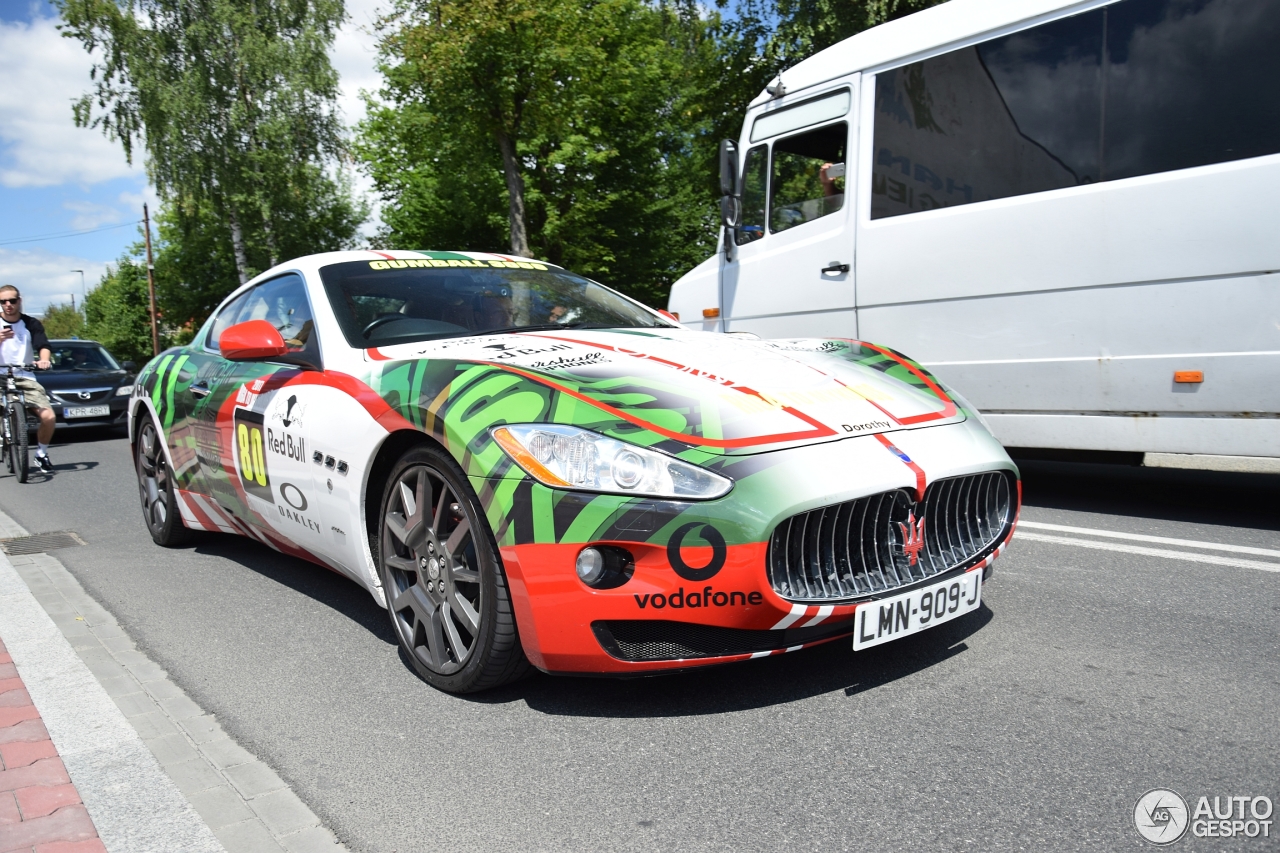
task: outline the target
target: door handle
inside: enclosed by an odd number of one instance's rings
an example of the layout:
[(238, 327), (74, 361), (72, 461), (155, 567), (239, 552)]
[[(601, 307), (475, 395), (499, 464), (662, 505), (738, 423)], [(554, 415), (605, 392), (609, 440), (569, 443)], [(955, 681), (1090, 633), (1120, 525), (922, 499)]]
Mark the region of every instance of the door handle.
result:
[(211, 390), (205, 383), (201, 382), (199, 383), (195, 383), (189, 386), (189, 390), (195, 397), (202, 398), (209, 396), (211, 394)]
[(822, 274), (831, 273), (848, 273), (850, 270), (850, 265), (846, 263), (833, 263), (821, 269)]

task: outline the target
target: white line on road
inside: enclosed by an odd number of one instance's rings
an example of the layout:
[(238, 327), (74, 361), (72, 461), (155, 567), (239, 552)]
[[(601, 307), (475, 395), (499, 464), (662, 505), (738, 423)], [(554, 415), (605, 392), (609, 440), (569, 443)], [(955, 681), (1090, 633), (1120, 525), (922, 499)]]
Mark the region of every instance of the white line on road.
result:
[(1014, 538), (1019, 539), (1069, 545), (1099, 550), (1104, 550), (1218, 565), (1247, 568), (1276, 573), (1280, 573), (1280, 563), (1266, 563), (1258, 561), (1187, 552), (1159, 549), (1130, 545), (1032, 533), (1021, 530), (1027, 523), (1021, 522)]
[(1280, 551), (1242, 546), (1162, 537), (1089, 528), (1084, 528), (1021, 520), (1018, 524), (1019, 529), (1028, 528), (1068, 533), (1075, 533), (1095, 536), (1153, 543), (1248, 554), (1280, 558)]

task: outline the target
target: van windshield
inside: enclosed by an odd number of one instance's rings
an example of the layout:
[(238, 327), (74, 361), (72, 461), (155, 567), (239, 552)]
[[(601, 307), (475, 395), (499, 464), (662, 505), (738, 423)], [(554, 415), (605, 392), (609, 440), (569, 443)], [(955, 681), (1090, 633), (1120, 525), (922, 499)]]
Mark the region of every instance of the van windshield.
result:
[(498, 332), (564, 328), (627, 328), (672, 326), (654, 313), (599, 284), (566, 271), (538, 263), (454, 258), (444, 262), (427, 258), (420, 260), (352, 261), (329, 265), (320, 270), (321, 280), (347, 342), (355, 349)]

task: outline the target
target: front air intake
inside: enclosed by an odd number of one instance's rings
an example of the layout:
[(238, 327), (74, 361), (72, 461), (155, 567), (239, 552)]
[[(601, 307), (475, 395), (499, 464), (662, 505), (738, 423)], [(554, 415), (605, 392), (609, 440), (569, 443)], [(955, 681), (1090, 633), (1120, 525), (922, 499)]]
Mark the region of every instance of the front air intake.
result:
[(1003, 539), (1014, 519), (1016, 482), (1010, 472), (998, 471), (939, 480), (929, 485), (922, 502), (916, 503), (913, 492), (898, 489), (797, 514), (779, 524), (770, 539), (768, 569), (771, 586), (781, 597), (794, 602), (831, 602), (876, 596), (923, 581), (980, 558)]

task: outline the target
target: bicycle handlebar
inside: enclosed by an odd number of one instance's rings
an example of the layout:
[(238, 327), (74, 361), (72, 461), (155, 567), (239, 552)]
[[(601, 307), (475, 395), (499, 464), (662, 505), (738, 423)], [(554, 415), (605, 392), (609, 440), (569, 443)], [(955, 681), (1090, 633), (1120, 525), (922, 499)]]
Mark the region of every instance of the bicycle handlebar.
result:
[(38, 370), (43, 370), (36, 363), (28, 363), (26, 364), (0, 364), (0, 369), (17, 369), (29, 371)]

